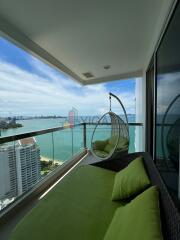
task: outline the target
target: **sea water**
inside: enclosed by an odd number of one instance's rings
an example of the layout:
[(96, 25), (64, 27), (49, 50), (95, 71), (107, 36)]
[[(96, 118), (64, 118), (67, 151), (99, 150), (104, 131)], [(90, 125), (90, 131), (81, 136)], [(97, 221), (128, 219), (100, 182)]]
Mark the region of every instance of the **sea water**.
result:
[[(83, 126), (73, 127), (75, 128), (66, 129), (62, 130), (51, 133), (43, 134), (35, 137), (36, 141), (40, 148), (40, 155), (51, 160), (56, 160), (64, 162), (69, 159), (76, 154), (83, 150)], [(50, 128), (58, 127), (63, 126), (65, 120), (62, 118), (50, 118), (46, 119), (40, 118), (42, 119), (33, 119), (17, 121), (17, 123), (21, 123), (24, 127), (12, 129), (1, 130), (1, 137), (30, 132)], [(135, 148), (135, 127), (130, 125), (130, 143), (129, 152), (134, 152)], [(98, 131), (96, 135), (97, 140), (99, 138), (105, 139), (110, 128), (109, 126), (102, 126)], [(91, 145), (91, 139), (93, 131), (95, 126), (93, 125), (87, 125), (86, 129), (87, 133), (87, 145), (90, 149)], [(129, 122), (135, 122), (135, 118), (134, 115), (129, 115)]]

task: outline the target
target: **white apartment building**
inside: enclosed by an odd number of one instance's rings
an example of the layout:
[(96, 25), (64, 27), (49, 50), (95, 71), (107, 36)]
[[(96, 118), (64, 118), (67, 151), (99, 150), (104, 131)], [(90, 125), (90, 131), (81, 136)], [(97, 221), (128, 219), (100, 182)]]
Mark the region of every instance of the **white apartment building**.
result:
[(13, 145), (7, 144), (3, 144), (0, 148), (0, 201), (9, 198), (16, 197), (27, 191), (33, 187), (37, 183), (41, 177), (40, 170), (41, 170), (40, 161), (40, 151), (39, 147), (36, 143), (35, 138), (26, 138), (28, 139), (23, 139), (19, 141)]

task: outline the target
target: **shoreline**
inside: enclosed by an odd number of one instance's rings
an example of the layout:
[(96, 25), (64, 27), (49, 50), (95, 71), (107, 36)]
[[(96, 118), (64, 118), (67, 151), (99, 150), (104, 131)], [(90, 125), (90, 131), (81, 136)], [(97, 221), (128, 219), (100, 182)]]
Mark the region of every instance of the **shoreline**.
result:
[(51, 161), (59, 165), (61, 165), (65, 162), (61, 160), (55, 160), (57, 159), (54, 160), (50, 158), (40, 155), (41, 160), (40, 158), (41, 161), (46, 161), (47, 162)]

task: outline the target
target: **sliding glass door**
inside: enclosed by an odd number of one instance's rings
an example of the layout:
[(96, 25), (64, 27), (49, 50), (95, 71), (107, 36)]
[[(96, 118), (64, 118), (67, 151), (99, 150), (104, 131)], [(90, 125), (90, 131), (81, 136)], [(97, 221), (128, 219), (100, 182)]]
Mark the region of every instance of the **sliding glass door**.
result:
[(157, 65), (156, 72), (156, 98), (155, 113), (156, 117), (155, 128), (156, 135), (155, 136), (155, 158), (161, 174), (169, 189), (172, 194), (175, 198), (178, 196), (179, 186), (179, 162), (180, 156), (179, 152), (180, 146), (180, 4), (178, 4), (157, 51), (156, 56), (156, 61)]

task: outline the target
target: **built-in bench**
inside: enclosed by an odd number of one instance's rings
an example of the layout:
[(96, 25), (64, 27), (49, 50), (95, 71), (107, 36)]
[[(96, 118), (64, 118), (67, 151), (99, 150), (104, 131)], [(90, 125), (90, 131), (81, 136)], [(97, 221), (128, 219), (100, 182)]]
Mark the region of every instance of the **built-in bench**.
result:
[[(161, 219), (164, 239), (173, 240), (180, 239), (180, 218), (178, 212), (173, 203), (166, 189), (154, 164), (148, 154), (142, 153), (128, 155), (122, 159), (111, 161), (104, 161), (89, 165), (77, 167), (69, 174), (47, 194), (31, 212), (22, 219), (15, 229), (11, 237), (11, 240), (31, 240), (29, 239), (38, 240), (57, 239), (68, 240), (72, 239), (91, 240), (100, 240), (104, 238), (115, 214), (116, 210), (120, 211), (126, 208), (130, 201), (112, 201), (111, 199), (115, 176), (116, 172), (124, 168), (137, 157), (141, 155), (144, 157), (144, 164), (152, 185), (157, 185), (160, 193)], [(118, 230), (121, 231), (121, 225)]]
[(125, 156), (124, 155), (122, 159), (119, 160), (98, 162), (93, 164), (94, 166), (98, 166), (102, 168), (109, 169), (115, 171), (120, 171), (120, 170), (125, 168), (129, 163), (139, 156), (143, 156), (145, 168), (150, 179), (152, 185), (154, 185), (158, 186), (159, 192), (159, 193), (161, 220), (163, 235), (164, 239), (169, 240), (179, 240), (180, 238), (180, 214), (177, 208), (174, 204), (160, 175), (152, 159), (148, 153), (142, 152), (136, 152), (138, 153), (129, 154)]

